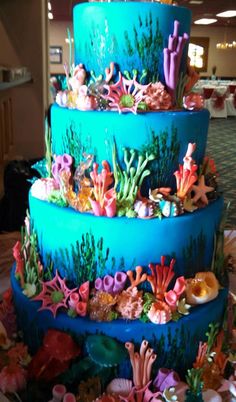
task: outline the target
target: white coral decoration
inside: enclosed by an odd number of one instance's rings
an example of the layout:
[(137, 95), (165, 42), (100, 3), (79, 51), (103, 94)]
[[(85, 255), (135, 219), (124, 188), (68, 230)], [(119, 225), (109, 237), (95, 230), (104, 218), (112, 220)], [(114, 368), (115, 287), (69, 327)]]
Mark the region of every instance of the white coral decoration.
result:
[(122, 318), (129, 319), (135, 319), (139, 318), (142, 312), (143, 307), (142, 292), (138, 291), (137, 287), (134, 287), (129, 289), (125, 290), (119, 295), (117, 303), (116, 310), (121, 314)]
[(57, 189), (59, 188), (56, 182), (53, 178), (45, 178), (43, 179), (39, 179), (34, 182), (31, 188), (31, 194), (32, 196), (41, 200), (47, 200), (52, 192)]
[(160, 82), (155, 82), (157, 83), (152, 83), (147, 89), (145, 92), (144, 96), (144, 100), (150, 110), (166, 110), (170, 109), (171, 105), (171, 98), (170, 94), (166, 91), (164, 85)]

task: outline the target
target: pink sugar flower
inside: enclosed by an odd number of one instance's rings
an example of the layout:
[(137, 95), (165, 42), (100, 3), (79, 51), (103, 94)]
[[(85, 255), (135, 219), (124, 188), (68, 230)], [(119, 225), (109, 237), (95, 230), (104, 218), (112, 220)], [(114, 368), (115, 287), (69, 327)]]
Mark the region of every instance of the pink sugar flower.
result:
[(170, 109), (172, 104), (172, 100), (170, 95), (165, 89), (164, 85), (160, 82), (156, 82), (149, 85), (147, 89), (144, 94), (144, 101), (147, 105), (150, 110), (166, 110)]

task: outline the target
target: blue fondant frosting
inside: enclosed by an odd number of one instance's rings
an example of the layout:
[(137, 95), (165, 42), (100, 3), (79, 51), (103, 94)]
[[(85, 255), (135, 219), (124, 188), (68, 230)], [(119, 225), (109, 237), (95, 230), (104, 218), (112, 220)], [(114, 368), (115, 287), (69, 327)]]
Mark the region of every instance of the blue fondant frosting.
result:
[[(121, 72), (128, 71), (132, 77), (133, 70), (137, 70), (139, 79), (144, 69), (148, 71), (148, 78), (147, 82), (159, 80), (163, 81), (163, 49), (168, 46), (168, 38), (173, 32), (175, 19), (180, 23), (179, 32), (179, 36), (190, 32), (191, 14), (190, 10), (180, 7), (175, 7), (167, 5), (148, 2), (92, 2), (94, 3), (76, 5), (73, 12), (74, 32), (75, 56), (75, 64), (83, 63), (87, 71), (94, 71), (95, 76), (104, 75), (105, 69), (113, 62), (117, 63), (118, 67)], [(182, 59), (182, 71), (186, 69), (187, 47), (185, 47)]]

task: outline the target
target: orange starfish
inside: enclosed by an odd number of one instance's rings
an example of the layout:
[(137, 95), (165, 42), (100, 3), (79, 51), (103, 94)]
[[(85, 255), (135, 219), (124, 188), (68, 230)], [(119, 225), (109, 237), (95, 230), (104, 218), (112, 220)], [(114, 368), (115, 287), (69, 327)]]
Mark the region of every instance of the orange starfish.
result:
[(195, 203), (200, 200), (206, 205), (208, 204), (208, 199), (206, 195), (206, 194), (214, 190), (214, 188), (205, 185), (205, 177), (202, 175), (199, 180), (198, 183), (198, 185), (193, 185), (192, 188), (193, 192), (194, 190), (195, 195), (192, 200), (193, 203)]

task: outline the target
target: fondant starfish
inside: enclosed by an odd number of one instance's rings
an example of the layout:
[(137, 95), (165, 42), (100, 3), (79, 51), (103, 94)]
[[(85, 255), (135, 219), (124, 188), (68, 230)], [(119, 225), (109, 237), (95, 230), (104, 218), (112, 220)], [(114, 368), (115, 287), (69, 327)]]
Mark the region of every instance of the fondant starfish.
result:
[(205, 179), (204, 175), (202, 175), (199, 180), (198, 183), (198, 185), (193, 185), (192, 188), (193, 192), (194, 190), (195, 195), (192, 200), (194, 204), (195, 203), (199, 200), (200, 200), (205, 204), (207, 205), (208, 203), (208, 199), (206, 195), (208, 193), (214, 190), (214, 188), (205, 185)]

